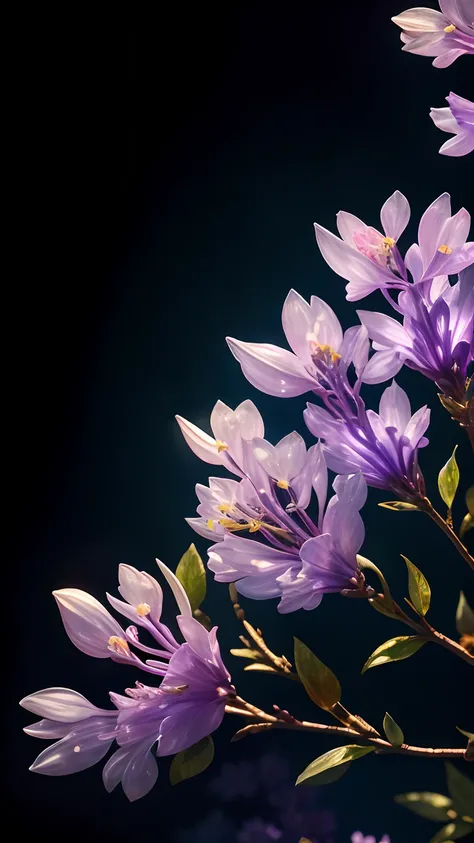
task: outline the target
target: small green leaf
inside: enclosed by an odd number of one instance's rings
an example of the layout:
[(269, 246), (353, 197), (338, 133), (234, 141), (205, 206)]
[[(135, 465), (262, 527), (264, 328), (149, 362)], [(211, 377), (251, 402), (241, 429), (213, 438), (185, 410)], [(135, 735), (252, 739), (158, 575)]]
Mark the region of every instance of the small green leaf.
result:
[(404, 742), (404, 735), (402, 730), (388, 712), (386, 712), (383, 722), (383, 727), (388, 741), (394, 746), (401, 746)]
[(339, 681), (330, 669), (320, 661), (304, 643), (295, 637), (294, 642), (295, 664), (297, 672), (310, 698), (321, 708), (329, 711), (341, 698), (341, 687)]
[(408, 573), (408, 584), (410, 599), (415, 609), (420, 615), (425, 616), (430, 606), (431, 594), (431, 590), (428, 581), (419, 569), (406, 557), (402, 553), (402, 557), (407, 565)]
[(374, 609), (383, 615), (395, 619), (399, 619), (399, 615), (395, 611), (391, 611), (382, 600), (381, 596), (374, 598), (370, 598), (368, 602)]
[(461, 727), (456, 727), (456, 728), (459, 732), (470, 740), (474, 740), (474, 733), (471, 733), (460, 728)]
[(384, 607), (389, 611), (394, 611), (395, 609), (388, 584), (382, 572), (372, 561), (357, 553), (356, 560), (360, 568), (365, 569), (372, 570), (378, 577), (382, 587), (384, 596)]
[(171, 764), (170, 771), (170, 781), (173, 786), (185, 780), (193, 777), (204, 771), (211, 763), (214, 757), (214, 745), (212, 737), (208, 736), (187, 749), (178, 753), (174, 758)]
[(192, 543), (188, 549), (182, 557), (175, 572), (178, 579), (185, 590), (191, 605), (193, 611), (198, 610), (206, 595), (206, 572), (200, 556), (196, 549), (195, 545)]
[(448, 789), (453, 802), (453, 806), (460, 817), (468, 816), (473, 818), (474, 814), (474, 782), (462, 773), (451, 763), (447, 761), (446, 766), (446, 770)]
[(448, 813), (452, 805), (452, 800), (446, 796), (441, 794), (428, 792), (412, 792), (401, 794), (395, 796), (395, 802), (407, 808), (416, 814), (425, 818), (435, 821), (444, 822), (452, 818)]
[(438, 477), (438, 486), (441, 497), (450, 511), (456, 494), (460, 477), (459, 469), (456, 460), (455, 454), (458, 446), (456, 445), (450, 458), (440, 471)]
[(352, 762), (348, 761), (344, 763), (326, 770), (325, 771), (315, 775), (300, 783), (304, 786), (318, 786), (335, 783), (347, 773)]
[(391, 501), (389, 502), (382, 502), (378, 504), (381, 507), (386, 508), (393, 511), (419, 511), (419, 507), (415, 505), (406, 502), (398, 501)]
[(234, 656), (248, 659), (257, 661), (262, 658), (260, 651), (246, 648), (239, 649), (234, 648), (229, 651)]
[(252, 662), (244, 667), (244, 672), (251, 671), (273, 673), (278, 675), (278, 671), (270, 665), (262, 663), (256, 662)]
[(474, 635), (474, 613), (467, 601), (463, 592), (460, 592), (459, 600), (456, 612), (456, 629), (460, 635)]
[(333, 749), (322, 755), (316, 759), (301, 773), (296, 782), (296, 786), (330, 769), (354, 760), (375, 750), (375, 747), (369, 746), (348, 745)]
[(460, 821), (450, 823), (443, 828), (431, 839), (430, 843), (452, 843), (453, 840), (461, 838), (473, 831), (473, 825)]
[(370, 668), (391, 662), (402, 660), (407, 658), (415, 653), (426, 643), (427, 639), (420, 636), (400, 636), (387, 640), (373, 652), (364, 665), (361, 671), (363, 675)]
[(474, 517), (468, 512), (463, 519), (461, 523), (459, 534), (460, 538), (463, 539), (464, 535), (470, 530), (474, 527)]

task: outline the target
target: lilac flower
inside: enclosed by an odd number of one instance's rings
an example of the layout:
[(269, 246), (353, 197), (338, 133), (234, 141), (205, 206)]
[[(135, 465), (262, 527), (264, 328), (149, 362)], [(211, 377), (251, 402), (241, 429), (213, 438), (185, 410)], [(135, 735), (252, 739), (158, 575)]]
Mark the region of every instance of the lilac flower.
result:
[[(162, 590), (154, 578), (129, 566), (119, 565), (119, 590), (124, 601), (108, 596), (115, 609), (135, 623), (124, 631), (102, 605), (88, 594), (76, 589), (64, 589), (54, 592), (67, 633), (73, 642), (82, 652), (97, 658), (111, 657), (114, 661), (132, 664), (155, 676), (164, 677), (160, 686), (153, 687), (137, 682), (136, 687), (126, 689), (124, 696), (111, 692), (110, 697), (117, 710), (98, 709), (75, 691), (59, 688), (46, 689), (24, 698), (19, 704), (44, 718), (24, 730), (32, 736), (58, 740), (40, 754), (30, 769), (46, 775), (66, 775), (88, 768), (103, 758), (115, 740), (119, 747), (106, 763), (103, 772), (104, 785), (110, 793), (120, 782), (129, 801), (134, 801), (149, 792), (159, 775), (153, 747), (158, 755), (170, 755), (187, 748), (216, 729), (223, 719), (227, 698), (235, 693), (220, 654), (215, 628), (209, 632), (192, 616), (188, 598), (176, 577), (163, 563), (157, 562), (173, 593), (180, 612), (176, 620), (186, 643), (179, 644), (170, 630), (161, 622)], [(159, 646), (151, 647), (140, 642), (137, 626), (144, 627)], [(130, 645), (154, 658), (143, 661), (131, 650)]]
[(439, 0), (441, 12), (426, 8), (412, 8), (391, 19), (402, 29), (401, 39), (404, 43), (402, 50), (420, 55), (435, 57), (433, 65), (438, 68), (445, 68), (452, 64), (456, 59), (465, 54), (474, 54), (474, 30), (472, 0)]
[(276, 843), (276, 841), (281, 841), (284, 833), (271, 823), (258, 818), (251, 820), (244, 822), (242, 829), (238, 832), (237, 837), (238, 843)]
[(429, 441), (423, 436), (429, 424), (430, 411), (425, 405), (412, 416), (409, 399), (405, 392), (394, 382), (385, 390), (380, 401), (379, 414), (367, 409), (356, 421), (335, 419), (325, 409), (309, 403), (304, 413), (306, 424), (312, 433), (324, 440), (324, 453), (329, 468), (339, 473), (362, 472), (368, 484), (372, 486), (393, 491), (400, 500), (416, 502), (424, 495), (424, 481), (418, 466), (418, 449), (427, 445)]
[[(316, 445), (318, 462), (313, 481), (319, 500), (319, 527), (305, 513), (299, 523), (297, 519), (279, 530), (265, 520), (261, 525), (262, 542), (234, 535), (227, 529), (223, 540), (210, 547), (208, 566), (218, 582), (235, 582), (239, 593), (254, 599), (280, 598), (278, 609), (283, 614), (302, 608), (310, 610), (319, 605), (325, 593), (353, 591), (369, 597), (356, 557), (364, 539), (364, 527), (359, 512), (366, 499), (366, 483), (360, 474), (336, 478), (334, 485), (335, 494), (325, 507), (327, 480), (321, 445)], [(290, 502), (290, 511), (301, 517), (302, 511), (291, 505), (291, 486), (286, 491)], [(269, 544), (275, 529), (277, 533), (278, 548)], [(267, 518), (271, 522), (272, 512)]]
[(315, 223), (316, 239), (324, 259), (335, 272), (349, 282), (346, 288), (348, 301), (356, 301), (380, 288), (387, 296), (391, 290), (408, 290), (413, 285), (409, 278), (410, 273), (414, 283), (430, 280), (439, 275), (457, 273), (474, 262), (474, 243), (466, 242), (470, 226), (470, 215), (463, 207), (452, 217), (449, 194), (443, 194), (430, 205), (421, 218), (418, 231), (419, 244), (413, 244), (402, 259), (397, 243), (409, 220), (410, 212), (408, 200), (397, 190), (385, 203), (381, 211), (381, 223), (386, 236), (345, 211), (337, 214), (337, 224), (341, 239)]
[(442, 154), (450, 156), (464, 156), (474, 150), (474, 103), (451, 92), (447, 98), (448, 107), (430, 109), (430, 116), (437, 127), (441, 130), (455, 135), (442, 145), (439, 151)]
[(296, 291), (290, 290), (283, 307), (282, 316), (283, 329), (292, 352), (267, 343), (248, 343), (231, 338), (227, 338), (230, 349), (240, 364), (247, 379), (259, 389), (268, 394), (283, 397), (293, 397), (311, 390), (319, 394), (331, 393), (333, 400), (345, 405), (352, 400), (347, 382), (347, 370), (352, 363), (358, 376), (367, 361), (368, 347), (366, 333), (355, 327), (348, 329), (344, 334), (338, 319), (332, 309), (320, 298), (313, 296), (309, 305)]
[(358, 311), (359, 318), (367, 330), (376, 351), (363, 372), (364, 383), (376, 383), (383, 382), (397, 373), (403, 364), (419, 371), (438, 385), (442, 393), (460, 402), (464, 401), (468, 367), (474, 355), (474, 349), (472, 341), (474, 322), (474, 266), (461, 272), (457, 282), (452, 287), (445, 276), (403, 292), (398, 296), (398, 303), (393, 305), (398, 312), (403, 315), (403, 324), (385, 314), (368, 311)]

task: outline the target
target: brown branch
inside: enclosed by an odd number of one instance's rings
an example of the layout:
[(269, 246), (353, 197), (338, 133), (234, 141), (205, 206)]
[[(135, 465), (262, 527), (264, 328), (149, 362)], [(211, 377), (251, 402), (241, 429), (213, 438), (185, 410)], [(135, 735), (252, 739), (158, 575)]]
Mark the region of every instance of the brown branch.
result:
[(426, 512), (429, 516), (440, 528), (450, 540), (456, 548), (462, 557), (474, 571), (474, 559), (454, 531), (443, 517), (436, 511), (428, 498), (424, 496), (418, 503), (420, 510)]
[(322, 734), (333, 734), (339, 737), (350, 738), (353, 743), (365, 746), (375, 746), (377, 754), (398, 754), (410, 756), (433, 758), (458, 758), (465, 757), (465, 749), (438, 748), (420, 747), (403, 744), (399, 746), (394, 746), (381, 738), (371, 737), (367, 735), (363, 735), (351, 728), (325, 725), (308, 721), (299, 721), (293, 718), (287, 719), (278, 718), (261, 710), (240, 698), (236, 697), (237, 706), (230, 705), (226, 706), (226, 713), (235, 714), (251, 719), (257, 719), (256, 723), (250, 724), (237, 732), (239, 740), (247, 735), (269, 730), (273, 728)]
[(297, 677), (291, 670), (291, 664), (285, 656), (280, 657), (273, 653), (267, 645), (262, 635), (261, 630), (255, 628), (246, 620), (244, 610), (240, 605), (238, 601), (238, 594), (234, 583), (229, 584), (229, 592), (235, 614), (237, 618), (243, 625), (248, 635), (267, 662), (279, 673), (295, 678)]

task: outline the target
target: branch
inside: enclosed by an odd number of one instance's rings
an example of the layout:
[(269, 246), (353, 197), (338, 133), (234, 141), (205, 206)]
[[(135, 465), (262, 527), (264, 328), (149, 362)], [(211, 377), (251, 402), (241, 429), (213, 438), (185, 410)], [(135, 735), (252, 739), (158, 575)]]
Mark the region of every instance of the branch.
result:
[(429, 516), (440, 528), (448, 537), (454, 545), (462, 557), (474, 571), (474, 559), (454, 531), (443, 517), (436, 511), (427, 497), (423, 497), (418, 503), (420, 510), (426, 512)]
[[(238, 602), (238, 594), (234, 583), (229, 584), (229, 592), (235, 614), (238, 620), (243, 623), (244, 628), (256, 647), (260, 652), (263, 657), (263, 661), (270, 665), (279, 673), (287, 676), (293, 679), (297, 679), (297, 675), (291, 671), (291, 664), (285, 656), (279, 657), (270, 650), (263, 638), (261, 630), (254, 628), (245, 618), (245, 612)], [(249, 646), (249, 642), (245, 642)]]
[(365, 736), (351, 728), (325, 725), (308, 721), (300, 721), (284, 713), (284, 716), (280, 717), (269, 714), (248, 703), (240, 697), (236, 697), (233, 705), (226, 705), (226, 713), (257, 720), (257, 722), (248, 725), (237, 732), (233, 740), (238, 740), (248, 735), (270, 730), (272, 728), (323, 734), (333, 734), (339, 737), (350, 738), (353, 743), (364, 746), (370, 745), (376, 747), (377, 754), (398, 754), (410, 756), (433, 758), (465, 758), (466, 750), (461, 749), (418, 747), (405, 744), (394, 746), (381, 738)]

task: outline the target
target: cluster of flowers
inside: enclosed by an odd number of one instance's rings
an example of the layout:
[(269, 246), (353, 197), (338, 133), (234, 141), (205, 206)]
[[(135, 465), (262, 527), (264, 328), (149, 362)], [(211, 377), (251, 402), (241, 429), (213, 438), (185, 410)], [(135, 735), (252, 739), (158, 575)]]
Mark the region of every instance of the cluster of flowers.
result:
[[(443, 393), (461, 404), (465, 401), (467, 371), (474, 354), (474, 243), (466, 242), (471, 219), (464, 208), (451, 216), (450, 197), (443, 193), (425, 212), (419, 224), (419, 241), (402, 256), (397, 243), (411, 217), (407, 199), (398, 191), (387, 200), (381, 211), (383, 234), (347, 212), (338, 213), (339, 238), (316, 224), (317, 242), (329, 266), (348, 281), (347, 298), (355, 301), (380, 288), (403, 322), (381, 313), (358, 311), (361, 324), (343, 332), (335, 313), (322, 299), (313, 296), (309, 305), (295, 290), (289, 293), (282, 311), (283, 328), (292, 352), (274, 345), (227, 340), (249, 383), (272, 396), (291, 397), (312, 391), (324, 406), (308, 403), (304, 416), (309, 431), (321, 440), (307, 450), (303, 438), (294, 431), (274, 446), (264, 438), (263, 420), (252, 401), (245, 401), (234, 411), (218, 400), (210, 417), (212, 437), (182, 417), (176, 417), (189, 447), (205, 462), (225, 467), (240, 479), (209, 478), (209, 486), (197, 485), (198, 517), (186, 519), (196, 532), (216, 542), (209, 548), (209, 567), (219, 582), (236, 582), (240, 594), (257, 599), (280, 597), (278, 609), (282, 613), (316, 608), (325, 593), (340, 592), (346, 595), (367, 597), (371, 594), (356, 560), (365, 536), (360, 511), (366, 499), (367, 485), (391, 491), (399, 500), (416, 504), (424, 498), (424, 481), (418, 462), (418, 450), (426, 445), (430, 411), (425, 405), (412, 414), (408, 397), (395, 381), (383, 391), (378, 413), (365, 408), (360, 386), (388, 380), (405, 364), (434, 381)], [(335, 494), (327, 501), (327, 467), (338, 474), (332, 486)], [(318, 504), (318, 517), (314, 521), (307, 512), (314, 491)], [(451, 286), (448, 276), (459, 271), (458, 281)], [(374, 354), (369, 357), (370, 338)]]
[[(418, 55), (434, 57), (433, 65), (438, 68), (446, 68), (463, 55), (474, 54), (474, 0), (439, 0), (441, 12), (428, 8), (412, 8), (391, 19), (402, 29), (401, 38), (404, 44), (403, 50)], [(447, 98), (448, 107), (431, 109), (430, 115), (437, 128), (454, 135), (440, 147), (440, 154), (452, 156), (463, 156), (474, 150), (474, 103), (451, 92)]]

